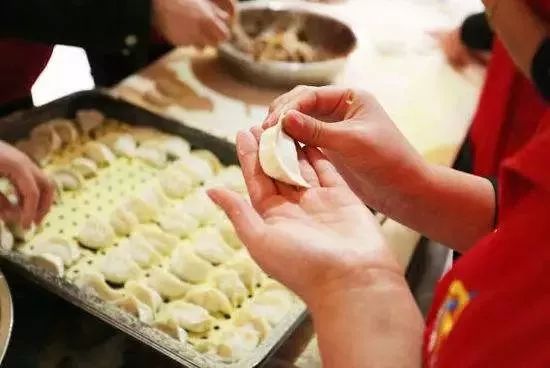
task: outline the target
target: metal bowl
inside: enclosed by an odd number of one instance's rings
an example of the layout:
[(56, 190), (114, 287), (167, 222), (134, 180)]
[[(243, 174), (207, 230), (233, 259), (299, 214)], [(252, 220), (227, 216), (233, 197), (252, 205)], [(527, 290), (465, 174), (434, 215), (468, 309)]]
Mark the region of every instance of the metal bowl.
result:
[(219, 55), (222, 61), (232, 73), (254, 84), (282, 87), (292, 87), (300, 84), (313, 85), (324, 85), (332, 82), (345, 65), (347, 58), (356, 47), (357, 39), (352, 29), (343, 22), (319, 10), (319, 5), (284, 2), (278, 2), (260, 3), (254, 2), (241, 4), (239, 8), (240, 19), (243, 29), (248, 32), (252, 28), (260, 28), (269, 24), (279, 17), (301, 16), (305, 24), (304, 30), (306, 34), (310, 45), (316, 48), (321, 48), (332, 56), (328, 60), (304, 63), (273, 61), (255, 61), (251, 55), (240, 50), (230, 42), (222, 44), (219, 49)]
[(11, 293), (9, 287), (3, 274), (0, 271), (0, 363), (1, 363), (7, 350), (11, 334), (13, 323), (13, 307)]

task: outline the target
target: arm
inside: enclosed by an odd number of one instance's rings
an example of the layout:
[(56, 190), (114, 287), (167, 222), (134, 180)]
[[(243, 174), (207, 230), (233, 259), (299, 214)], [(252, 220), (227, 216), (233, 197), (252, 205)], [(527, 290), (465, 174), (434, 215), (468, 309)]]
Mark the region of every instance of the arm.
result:
[(49, 1), (33, 0), (1, 0), (0, 5), (0, 37), (11, 37), (53, 44), (57, 43), (104, 50), (122, 50), (126, 49), (128, 54), (139, 54), (146, 46), (150, 32), (151, 16), (151, 0), (64, 0)]

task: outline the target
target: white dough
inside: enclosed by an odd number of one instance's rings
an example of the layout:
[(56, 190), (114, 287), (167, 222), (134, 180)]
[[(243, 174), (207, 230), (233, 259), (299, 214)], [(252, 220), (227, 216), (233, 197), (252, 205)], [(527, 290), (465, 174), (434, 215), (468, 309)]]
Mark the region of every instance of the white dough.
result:
[(203, 159), (193, 155), (189, 155), (173, 163), (173, 167), (189, 175), (193, 181), (193, 185), (196, 186), (201, 184), (205, 182), (212, 177), (213, 177), (214, 173), (211, 167), (207, 161)]
[(219, 270), (213, 277), (214, 285), (220, 290), (229, 298), (234, 307), (242, 304), (246, 299), (248, 295), (248, 290), (240, 278), (238, 273), (234, 270)]
[(227, 296), (217, 289), (206, 285), (199, 285), (201, 286), (196, 286), (189, 290), (185, 298), (188, 302), (201, 306), (212, 313), (220, 312), (226, 314), (231, 314), (231, 304)]
[(145, 142), (137, 148), (135, 156), (150, 165), (159, 168), (165, 167), (167, 164), (167, 157), (166, 153), (157, 147), (153, 142), (148, 141)]
[(130, 279), (125, 285), (125, 289), (127, 293), (132, 295), (138, 299), (138, 300), (146, 305), (154, 312), (157, 310), (162, 303), (162, 299), (158, 292), (154, 289), (142, 282), (135, 281)]
[(264, 131), (261, 136), (259, 146), (259, 158), (260, 164), (264, 172), (272, 178), (288, 184), (302, 187), (309, 188), (310, 186), (301, 175), (296, 147), (294, 140), (285, 133), (282, 127), (282, 122), (284, 118), (285, 114), (281, 114), (278, 123)]
[(78, 157), (71, 161), (71, 165), (72, 169), (81, 175), (82, 177), (87, 178), (93, 177), (97, 175), (98, 169), (97, 164), (93, 160), (86, 158), (82, 157)]
[(109, 147), (102, 143), (93, 141), (89, 141), (84, 146), (84, 154), (92, 160), (99, 166), (107, 166), (114, 162), (116, 158), (112, 151), (109, 148)]
[(235, 270), (238, 274), (240, 278), (247, 288), (251, 291), (255, 288), (257, 284), (261, 284), (263, 280), (263, 274), (260, 268), (248, 257), (241, 256), (232, 260), (225, 265), (229, 269)]
[(159, 252), (165, 255), (171, 253), (180, 241), (176, 236), (166, 233), (161, 230), (155, 225), (141, 225), (136, 229), (136, 233), (142, 236)]
[(176, 275), (181, 279), (193, 283), (198, 283), (206, 280), (213, 267), (210, 263), (199, 257), (193, 252), (189, 245), (185, 244), (186, 245), (180, 245), (173, 253), (170, 260), (170, 271)]
[(84, 182), (84, 178), (78, 171), (69, 169), (60, 168), (55, 170), (51, 172), (51, 176), (53, 180), (60, 190), (72, 191), (81, 188)]
[(154, 319), (154, 314), (152, 310), (146, 304), (142, 303), (139, 299), (132, 295), (127, 295), (120, 299), (115, 300), (113, 303), (115, 305), (136, 317), (141, 321), (147, 324), (152, 324)]
[(139, 220), (135, 214), (127, 209), (123, 207), (119, 207), (113, 211), (110, 217), (110, 224), (115, 231), (117, 235), (121, 236), (125, 236), (131, 233), (139, 224)]
[(205, 225), (216, 221), (221, 211), (214, 202), (210, 199), (205, 190), (200, 188), (184, 199), (183, 202), (176, 206), (177, 209), (188, 214), (197, 220), (200, 224)]
[(180, 342), (184, 343), (188, 340), (188, 335), (186, 331), (178, 325), (176, 321), (172, 319), (166, 319), (162, 320), (158, 320), (153, 323), (153, 326), (163, 332), (172, 337)]
[(247, 189), (246, 185), (242, 171), (238, 166), (233, 165), (221, 170), (216, 176), (209, 180), (206, 186), (210, 188), (215, 187), (225, 187), (234, 191), (241, 193), (246, 193)]
[(77, 111), (76, 116), (76, 121), (84, 135), (88, 135), (100, 126), (102, 125), (105, 120), (105, 116), (100, 112), (96, 110), (92, 109), (85, 110), (81, 110)]
[(234, 226), (224, 213), (217, 222), (217, 227), (226, 243), (235, 249), (239, 249), (243, 248), (243, 244), (237, 235)]
[(148, 222), (156, 218), (159, 214), (160, 208), (153, 203), (148, 202), (140, 196), (135, 196), (127, 200), (123, 206), (126, 209), (132, 213), (137, 217), (139, 221), (143, 223)]
[(112, 288), (107, 284), (103, 275), (99, 273), (95, 272), (88, 272), (81, 275), (75, 279), (75, 285), (80, 289), (86, 292), (92, 293), (97, 296), (101, 299), (105, 301), (112, 301), (123, 298), (126, 294), (121, 290), (117, 290)]
[(220, 264), (228, 261), (233, 256), (234, 252), (232, 248), (227, 245), (216, 228), (209, 227), (200, 229), (192, 235), (192, 242), (196, 253), (201, 257), (213, 264)]
[(244, 325), (233, 330), (225, 331), (221, 334), (220, 342), (217, 348), (217, 354), (223, 358), (240, 358), (245, 356), (254, 350), (260, 342), (260, 335), (252, 325)]
[(180, 159), (185, 157), (189, 155), (190, 151), (190, 144), (184, 139), (180, 137), (174, 136), (169, 136), (164, 139), (160, 142), (161, 148), (167, 155), (171, 159)]
[(142, 274), (142, 271), (138, 264), (122, 249), (113, 248), (103, 258), (101, 261), (100, 270), (107, 280), (115, 284), (124, 284), (127, 280), (136, 279)]
[(34, 243), (34, 249), (33, 253), (38, 254), (52, 254), (58, 257), (63, 261), (64, 265), (69, 266), (79, 259), (81, 255), (81, 251), (77, 244), (72, 241), (62, 237), (58, 236), (52, 236), (52, 237), (37, 239)]
[(91, 218), (81, 228), (77, 236), (77, 240), (84, 246), (91, 249), (99, 249), (107, 247), (113, 244), (115, 240), (115, 233), (113, 229), (109, 224), (98, 218)]
[(101, 142), (105, 143), (114, 153), (120, 156), (128, 157), (130, 158), (135, 156), (137, 147), (137, 144), (133, 136), (129, 134), (115, 133), (109, 133), (101, 138)]
[(271, 326), (274, 326), (280, 322), (290, 310), (292, 306), (292, 297), (290, 293), (283, 289), (265, 290), (259, 295), (247, 306), (249, 312), (253, 315), (266, 318), (265, 319), (269, 322)]
[(212, 323), (212, 319), (207, 310), (197, 305), (196, 305), (182, 301), (175, 301), (170, 303), (163, 305), (159, 313), (159, 320), (173, 320), (180, 326), (189, 331), (200, 333), (210, 330)]
[(182, 198), (186, 196), (192, 190), (193, 186), (193, 182), (190, 176), (183, 172), (172, 168), (168, 168), (160, 173), (159, 180), (160, 185), (166, 195), (172, 198)]
[(171, 234), (175, 235), (179, 237), (188, 236), (199, 227), (199, 222), (194, 218), (190, 215), (176, 207), (174, 207), (166, 211), (158, 217), (158, 222), (160, 227), (165, 231)]
[(32, 264), (56, 275), (57, 276), (63, 276), (64, 272), (64, 267), (63, 260), (59, 257), (55, 255), (47, 253), (37, 254), (32, 255), (30, 259)]
[(161, 258), (160, 254), (154, 248), (142, 235), (138, 234), (133, 234), (129, 239), (125, 239), (120, 242), (119, 248), (132, 258), (140, 267), (144, 268), (148, 268), (155, 264), (160, 262)]
[(159, 293), (163, 298), (170, 299), (175, 299), (183, 297), (192, 286), (182, 281), (175, 276), (164, 270), (159, 268), (154, 268), (149, 271), (149, 276), (147, 280), (148, 285)]

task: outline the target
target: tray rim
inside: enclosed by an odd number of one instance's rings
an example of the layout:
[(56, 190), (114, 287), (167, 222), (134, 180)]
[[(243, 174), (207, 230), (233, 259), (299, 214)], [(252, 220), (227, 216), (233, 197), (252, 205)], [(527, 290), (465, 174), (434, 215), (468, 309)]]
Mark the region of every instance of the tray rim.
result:
[[(32, 281), (88, 313), (94, 316), (172, 359), (188, 367), (215, 367), (240, 368), (257, 367), (263, 365), (295, 330), (305, 318), (307, 314), (306, 306), (301, 302), (297, 302), (295, 306), (279, 324), (272, 329), (267, 339), (261, 342), (253, 352), (243, 359), (230, 363), (215, 359), (206, 354), (200, 353), (187, 344), (182, 344), (150, 326), (140, 322), (134, 317), (90, 294), (82, 292), (74, 285), (63, 278), (48, 273), (29, 263), (24, 255), (11, 250), (0, 249), (0, 257), (15, 267)], [(235, 149), (235, 145), (231, 142), (176, 120), (161, 116), (113, 96), (101, 90), (82, 91), (71, 94), (36, 108), (17, 113), (0, 119), (0, 140), (5, 134), (13, 135), (10, 129), (17, 128), (17, 123), (27, 119), (38, 119), (41, 113), (64, 105), (70, 108), (78, 109), (78, 105), (86, 105), (84, 99), (89, 99), (95, 104), (94, 99), (107, 101), (109, 103), (116, 104), (156, 120), (162, 120), (167, 124), (178, 125), (191, 132), (196, 133), (199, 137), (208, 138), (228, 147)], [(180, 350), (183, 346), (191, 352), (188, 357)], [(163, 343), (169, 342), (174, 347), (180, 344), (180, 349), (167, 347)], [(32, 127), (45, 121), (33, 121)], [(153, 124), (148, 124), (158, 129), (163, 129)], [(91, 108), (91, 106), (82, 106), (82, 108)], [(101, 107), (95, 107), (101, 112)], [(126, 122), (131, 124), (135, 122)]]
[(0, 270), (0, 363), (2, 362), (8, 348), (11, 337), (14, 319), (13, 302), (10, 288), (4, 275)]

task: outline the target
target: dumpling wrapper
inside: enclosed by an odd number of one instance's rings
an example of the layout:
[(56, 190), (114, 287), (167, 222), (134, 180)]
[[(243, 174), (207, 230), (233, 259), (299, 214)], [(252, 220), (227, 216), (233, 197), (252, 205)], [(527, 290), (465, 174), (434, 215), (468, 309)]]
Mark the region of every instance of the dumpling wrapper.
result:
[(209, 163), (205, 160), (199, 157), (193, 155), (189, 155), (184, 158), (174, 162), (173, 167), (189, 175), (193, 181), (193, 185), (196, 186), (201, 184), (205, 182), (209, 179), (215, 175)]
[(158, 221), (160, 227), (166, 232), (174, 235), (180, 237), (189, 236), (193, 232), (199, 227), (199, 222), (194, 218), (185, 212), (180, 210), (177, 208), (171, 208), (159, 216)]
[(193, 247), (197, 255), (213, 264), (219, 264), (227, 262), (234, 254), (234, 250), (230, 247), (225, 242), (219, 232), (216, 228), (202, 228), (193, 234), (192, 239)]
[(165, 319), (163, 320), (158, 320), (153, 323), (153, 327), (156, 328), (180, 342), (185, 343), (188, 339), (188, 335), (186, 331), (178, 325), (176, 321), (172, 319)]
[(31, 130), (30, 137), (31, 143), (46, 146), (54, 153), (60, 149), (62, 145), (62, 141), (58, 134), (52, 126), (47, 124), (40, 124)]
[(93, 177), (97, 175), (98, 169), (96, 162), (90, 159), (82, 157), (78, 157), (71, 161), (71, 167), (75, 172), (79, 173), (82, 177), (87, 178)]
[(114, 284), (124, 284), (127, 280), (136, 279), (142, 275), (142, 271), (138, 264), (122, 249), (113, 248), (103, 258), (101, 261), (100, 270), (105, 277), (105, 279)]
[(13, 249), (13, 248), (15, 241), (14, 237), (12, 233), (9, 229), (4, 222), (5, 221), (0, 220), (0, 246), (2, 249), (9, 250)]
[(152, 310), (146, 304), (142, 303), (139, 299), (132, 295), (127, 295), (120, 299), (114, 300), (113, 304), (124, 310), (137, 318), (142, 322), (149, 325), (153, 323), (154, 319), (154, 314)]
[(222, 333), (217, 349), (217, 354), (222, 358), (232, 359), (244, 357), (255, 349), (258, 345), (260, 341), (260, 333), (251, 325), (244, 325), (237, 328)]
[(241, 256), (234, 259), (227, 263), (226, 266), (229, 269), (235, 270), (238, 274), (240, 278), (245, 285), (249, 291), (253, 291), (257, 285), (262, 283), (264, 278), (261, 270), (249, 257)]
[(131, 233), (139, 224), (139, 220), (135, 214), (129, 210), (123, 207), (119, 207), (113, 211), (110, 217), (110, 224), (118, 236), (125, 236)]
[(36, 266), (54, 274), (57, 276), (64, 276), (64, 267), (63, 260), (59, 257), (53, 254), (45, 253), (40, 254), (33, 254), (30, 258), (31, 263)]
[(154, 248), (142, 235), (138, 234), (133, 234), (130, 238), (122, 240), (119, 246), (126, 254), (130, 255), (135, 262), (142, 268), (148, 268), (155, 264), (159, 263), (161, 259), (161, 256)]
[(234, 307), (242, 304), (246, 299), (249, 293), (248, 289), (246, 287), (240, 278), (238, 273), (234, 270), (220, 270), (214, 275), (213, 279), (215, 286), (229, 298)]
[(212, 313), (220, 312), (226, 314), (230, 314), (232, 309), (231, 304), (227, 296), (217, 289), (210, 286), (202, 285), (201, 286), (197, 286), (188, 291), (185, 298), (188, 302), (199, 305)]
[(53, 128), (60, 138), (63, 144), (67, 145), (75, 142), (78, 140), (79, 136), (78, 132), (71, 120), (65, 119), (54, 119), (47, 123)]
[(38, 142), (34, 142), (30, 140), (21, 140), (16, 143), (15, 147), (24, 153), (40, 166), (43, 167), (47, 165), (51, 160), (53, 154), (53, 150), (51, 146), (42, 145)]
[(159, 313), (159, 320), (168, 320), (170, 319), (174, 321), (180, 326), (189, 331), (199, 333), (208, 331), (212, 326), (212, 318), (206, 309), (196, 305), (182, 301), (176, 301), (163, 305)]
[(137, 148), (135, 155), (135, 157), (141, 159), (146, 163), (157, 168), (161, 168), (167, 166), (167, 156), (165, 152), (158, 147), (152, 142), (147, 141)]
[(103, 124), (105, 120), (105, 116), (99, 111), (92, 109), (85, 109), (77, 111), (76, 116), (76, 121), (84, 135), (88, 135), (87, 136)]
[(132, 295), (138, 299), (138, 300), (146, 305), (153, 311), (156, 312), (162, 303), (162, 299), (158, 292), (154, 289), (142, 282), (131, 280), (125, 284), (125, 289), (127, 293)]
[(129, 157), (129, 158), (134, 157), (136, 153), (137, 145), (136, 141), (131, 134), (115, 133), (109, 133), (101, 138), (101, 142), (105, 143), (114, 153), (120, 156)]
[(221, 211), (215, 203), (210, 198), (204, 189), (200, 188), (183, 200), (184, 201), (176, 206), (177, 209), (188, 214), (197, 220), (200, 224), (204, 225), (212, 223), (215, 223), (218, 218)]
[(81, 275), (75, 279), (75, 284), (78, 288), (82, 290), (93, 294), (97, 296), (101, 299), (105, 301), (112, 301), (123, 298), (126, 294), (121, 290), (114, 289), (107, 284), (103, 275), (97, 272), (88, 272)]
[(92, 160), (99, 166), (107, 166), (114, 162), (116, 158), (112, 151), (109, 148), (109, 147), (102, 143), (93, 141), (89, 141), (84, 146), (84, 154)]
[(60, 168), (55, 170), (51, 172), (51, 176), (54, 182), (60, 190), (65, 191), (73, 191), (81, 188), (84, 182), (84, 178), (78, 171), (69, 169)]
[(171, 300), (183, 297), (191, 287), (191, 285), (182, 281), (178, 278), (170, 273), (162, 269), (158, 268), (154, 268), (149, 271), (149, 276), (147, 279), (147, 284), (152, 288), (158, 292), (162, 297)]
[(190, 193), (193, 187), (193, 181), (189, 175), (181, 171), (172, 168), (168, 168), (160, 173), (159, 180), (160, 185), (166, 195), (172, 198), (177, 198), (175, 199), (183, 198), (189, 193)]
[(178, 244), (179, 240), (176, 236), (166, 233), (161, 230), (155, 225), (142, 225), (137, 228), (135, 232), (142, 236), (159, 252), (165, 255), (171, 253)]
[(57, 236), (51, 236), (53, 237), (39, 239), (34, 242), (34, 249), (33, 253), (38, 254), (52, 254), (58, 257), (63, 261), (64, 265), (69, 266), (79, 259), (81, 255), (81, 251), (77, 244), (70, 240)]
[(295, 141), (283, 131), (282, 124), (285, 114), (281, 114), (278, 123), (264, 131), (261, 136), (259, 146), (259, 158), (260, 164), (263, 170), (269, 177), (291, 185), (309, 188), (310, 186), (302, 176), (300, 170), (298, 156)]
[(76, 238), (83, 246), (92, 249), (99, 249), (107, 247), (113, 244), (116, 236), (114, 230), (109, 224), (98, 218), (91, 218), (81, 228)]
[(173, 253), (170, 260), (170, 271), (176, 275), (182, 280), (193, 283), (197, 283), (205, 281), (208, 277), (209, 273), (213, 270), (213, 266), (205, 260), (199, 257), (190, 249), (189, 245), (181, 245)]

